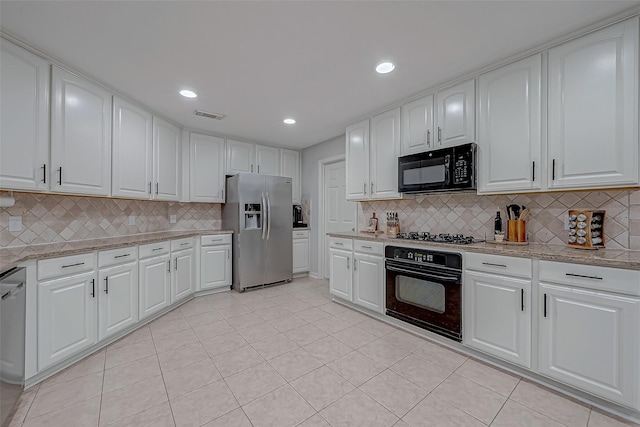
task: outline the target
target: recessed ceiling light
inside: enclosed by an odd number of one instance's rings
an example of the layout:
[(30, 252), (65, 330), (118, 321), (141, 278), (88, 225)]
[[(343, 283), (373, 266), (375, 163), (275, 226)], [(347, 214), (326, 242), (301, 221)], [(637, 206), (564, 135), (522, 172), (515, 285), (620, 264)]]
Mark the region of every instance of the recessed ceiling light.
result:
[(297, 122), (293, 119), (291, 118), (287, 118), (282, 121), (286, 124), (292, 125), (290, 124), (294, 124)]
[(391, 62), (382, 62), (376, 66), (376, 71), (381, 74), (385, 74), (390, 72), (394, 70), (395, 69), (395, 65)]
[(193, 91), (184, 89), (179, 92), (183, 97), (190, 98), (196, 98), (197, 96), (198, 95), (194, 92)]

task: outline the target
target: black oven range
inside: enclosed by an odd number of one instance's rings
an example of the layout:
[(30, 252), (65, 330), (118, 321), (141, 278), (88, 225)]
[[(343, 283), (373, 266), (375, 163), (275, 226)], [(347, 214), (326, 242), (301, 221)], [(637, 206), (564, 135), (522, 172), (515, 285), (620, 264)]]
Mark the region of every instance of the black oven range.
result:
[(462, 314), (462, 254), (396, 246), (386, 246), (385, 251), (386, 302), (386, 314), (451, 339), (462, 342), (461, 318)]

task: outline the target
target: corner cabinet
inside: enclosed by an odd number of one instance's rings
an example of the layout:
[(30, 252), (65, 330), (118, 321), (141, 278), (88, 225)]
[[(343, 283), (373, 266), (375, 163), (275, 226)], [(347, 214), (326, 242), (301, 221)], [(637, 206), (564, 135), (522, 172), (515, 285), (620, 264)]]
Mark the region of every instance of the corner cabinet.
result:
[(46, 191), (49, 187), (49, 98), (50, 66), (47, 61), (3, 39), (0, 39), (0, 62), (1, 66), (0, 79), (0, 109), (2, 113), (2, 125), (0, 131), (0, 188), (35, 191)]
[(280, 158), (281, 176), (292, 178), (292, 204), (301, 204), (301, 155), (299, 151), (292, 150), (282, 148), (284, 149), (280, 149)]
[(103, 89), (53, 65), (52, 70), (51, 170), (50, 175), (52, 191), (65, 193), (110, 196), (111, 168), (111, 94)]
[(516, 191), (520, 192), (541, 190), (544, 177), (542, 173), (542, 146), (541, 97), (542, 55), (538, 54), (505, 66), (483, 75), (478, 80), (479, 93), (478, 110), (478, 194), (487, 194)]
[(346, 200), (373, 200), (395, 198), (401, 197), (397, 190), (397, 158), (400, 153), (400, 107), (394, 109), (348, 127), (346, 131)]
[(224, 203), (225, 199), (224, 194), (224, 185), (225, 187), (224, 172), (225, 142), (222, 138), (198, 134), (194, 133), (190, 133), (189, 141), (190, 147), (190, 184), (189, 182), (190, 195), (189, 200), (193, 202), (215, 202)]
[(638, 166), (638, 17), (605, 28), (556, 47), (549, 51), (548, 148), (548, 188), (553, 189), (615, 187), (637, 185), (639, 181)]
[(152, 172), (153, 164), (152, 159), (153, 137), (152, 115), (134, 105), (114, 96), (113, 101), (113, 125), (112, 154), (113, 158), (112, 181), (112, 195), (131, 198), (150, 199), (152, 192)]
[(155, 185), (152, 198), (159, 200), (177, 201), (180, 200), (181, 174), (181, 132), (179, 128), (155, 116), (153, 118), (153, 181)]

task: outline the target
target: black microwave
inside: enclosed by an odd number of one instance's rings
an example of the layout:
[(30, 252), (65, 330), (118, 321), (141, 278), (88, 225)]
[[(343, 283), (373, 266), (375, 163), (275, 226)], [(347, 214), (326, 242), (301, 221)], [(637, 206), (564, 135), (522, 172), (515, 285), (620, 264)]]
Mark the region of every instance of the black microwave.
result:
[(404, 156), (398, 158), (398, 191), (402, 193), (422, 193), (442, 191), (476, 190), (476, 143), (470, 143), (463, 145), (451, 147)]

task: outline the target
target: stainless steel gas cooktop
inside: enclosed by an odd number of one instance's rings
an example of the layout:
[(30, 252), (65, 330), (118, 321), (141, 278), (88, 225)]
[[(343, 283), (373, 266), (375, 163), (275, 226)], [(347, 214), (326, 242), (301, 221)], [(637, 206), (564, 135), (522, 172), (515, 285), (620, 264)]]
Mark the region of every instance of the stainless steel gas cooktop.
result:
[(465, 236), (461, 234), (450, 234), (444, 233), (436, 234), (432, 234), (428, 232), (404, 232), (398, 234), (395, 238), (402, 240), (422, 241), (432, 243), (444, 243), (461, 245), (477, 243), (486, 241), (483, 239), (479, 239), (469, 236)]

